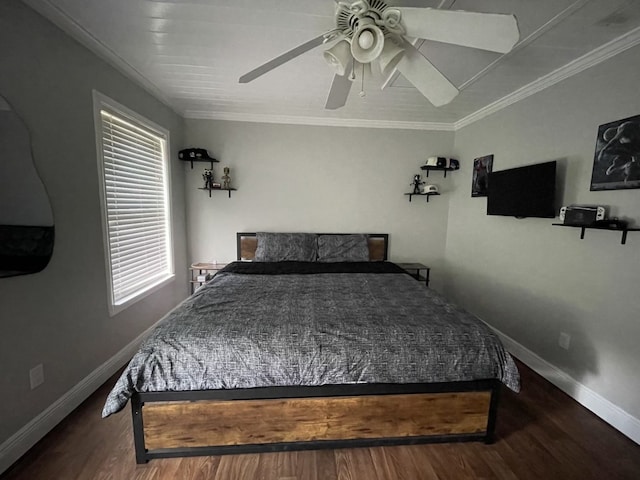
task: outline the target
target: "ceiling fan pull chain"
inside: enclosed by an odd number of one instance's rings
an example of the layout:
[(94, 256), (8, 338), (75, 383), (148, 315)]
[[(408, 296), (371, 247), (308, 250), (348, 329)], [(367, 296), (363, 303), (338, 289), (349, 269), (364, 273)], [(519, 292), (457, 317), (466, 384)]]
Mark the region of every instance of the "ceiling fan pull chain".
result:
[(365, 64), (361, 64), (362, 66), (361, 88), (361, 90), (359, 93), (360, 98), (361, 97), (365, 97), (366, 96), (366, 92), (364, 90), (364, 84), (365, 68)]

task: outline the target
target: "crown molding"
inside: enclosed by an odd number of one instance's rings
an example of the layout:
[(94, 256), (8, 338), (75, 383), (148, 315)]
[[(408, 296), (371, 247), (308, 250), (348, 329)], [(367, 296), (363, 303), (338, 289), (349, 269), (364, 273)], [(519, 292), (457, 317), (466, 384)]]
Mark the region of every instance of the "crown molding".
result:
[(456, 131), (524, 99), (603, 62), (635, 46), (640, 44), (640, 26), (629, 32), (601, 46), (546, 75), (516, 90), (510, 94), (482, 108), (458, 121), (454, 125)]
[(383, 120), (357, 119), (347, 119), (326, 117), (315, 117), (280, 115), (258, 114), (223, 112), (214, 112), (190, 110), (183, 113), (185, 118), (245, 122), (300, 125), (339, 127), (394, 129), (438, 131), (454, 131), (455, 125), (451, 123), (429, 122), (415, 122)]
[(149, 93), (179, 115), (182, 115), (171, 103), (169, 99), (155, 84), (150, 81), (140, 72), (79, 24), (60, 8), (54, 5), (48, 0), (21, 0), (27, 5), (60, 28), (63, 31), (94, 53), (101, 59), (105, 61), (128, 78), (136, 83), (143, 88)]
[(278, 115), (200, 111), (194, 110), (182, 111), (176, 108), (163, 92), (140, 72), (48, 0), (21, 0), (26, 4), (49, 20), (130, 79), (139, 85), (177, 114), (186, 118), (281, 124), (345, 127), (441, 131), (456, 131), (463, 128), (587, 69), (599, 64), (640, 43), (640, 26), (633, 30), (599, 47), (577, 59), (530, 83), (453, 123), (437, 122), (415, 122), (384, 120), (350, 119), (323, 117), (302, 117), (290, 115)]

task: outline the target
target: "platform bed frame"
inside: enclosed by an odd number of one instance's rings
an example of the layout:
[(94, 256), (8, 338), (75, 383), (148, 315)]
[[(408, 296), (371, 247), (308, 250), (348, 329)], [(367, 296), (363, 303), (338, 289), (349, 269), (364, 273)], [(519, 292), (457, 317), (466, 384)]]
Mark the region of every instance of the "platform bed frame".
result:
[[(400, 384), (359, 384), (312, 386), (292, 386), (226, 390), (134, 393), (131, 400), (136, 463), (145, 463), (151, 459), (160, 458), (316, 449), (427, 443), (475, 441), (493, 442), (501, 382), (495, 379), (459, 382)], [(255, 234), (238, 233), (238, 258), (252, 258), (255, 251)], [(388, 251), (386, 235), (370, 235), (371, 259), (386, 260)]]

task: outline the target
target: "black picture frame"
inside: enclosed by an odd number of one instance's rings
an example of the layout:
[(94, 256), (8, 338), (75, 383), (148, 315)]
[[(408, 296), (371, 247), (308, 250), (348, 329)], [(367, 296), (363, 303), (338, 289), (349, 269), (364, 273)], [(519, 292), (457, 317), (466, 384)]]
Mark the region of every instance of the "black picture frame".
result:
[(483, 156), (474, 159), (473, 165), (472, 186), (471, 197), (485, 197), (488, 195), (489, 179), (489, 175), (492, 171), (492, 169), (494, 154)]
[(640, 188), (640, 115), (639, 115), (599, 125), (593, 164), (590, 190), (595, 191)]

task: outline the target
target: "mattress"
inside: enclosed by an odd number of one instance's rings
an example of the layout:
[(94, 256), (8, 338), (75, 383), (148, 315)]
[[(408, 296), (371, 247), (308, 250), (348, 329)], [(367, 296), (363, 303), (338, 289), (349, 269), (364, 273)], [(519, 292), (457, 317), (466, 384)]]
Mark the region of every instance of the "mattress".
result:
[(356, 262), (323, 264), (316, 262), (236, 262), (228, 266), (167, 316), (144, 342), (124, 371), (106, 400), (102, 415), (106, 417), (122, 409), (134, 392), (150, 392), (371, 383), (424, 383), (498, 379), (515, 392), (519, 390), (519, 375), (514, 362), (494, 333), (480, 320), (414, 279), (394, 264), (387, 262)]

